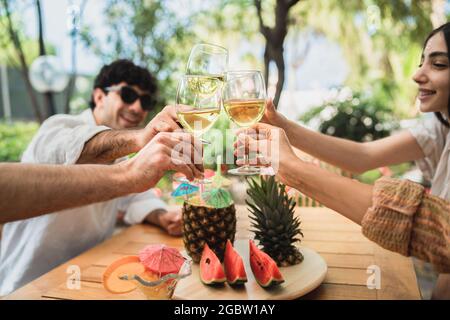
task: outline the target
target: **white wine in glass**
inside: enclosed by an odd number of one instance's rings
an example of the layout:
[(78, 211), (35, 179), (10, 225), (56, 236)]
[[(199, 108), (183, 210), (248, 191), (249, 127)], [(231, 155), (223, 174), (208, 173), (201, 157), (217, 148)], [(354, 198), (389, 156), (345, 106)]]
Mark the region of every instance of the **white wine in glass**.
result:
[(264, 113), (265, 107), (265, 99), (255, 99), (245, 100), (235, 99), (233, 100), (229, 100), (224, 103), (224, 108), (227, 113), (232, 120), (238, 125), (242, 127), (248, 127), (260, 121)]
[[(195, 75), (186, 75), (181, 78), (178, 87), (176, 100), (177, 108), (177, 114), (179, 121), (183, 127), (197, 137), (200, 137), (214, 125), (220, 114), (222, 102), (221, 93), (222, 95), (222, 80), (215, 78), (207, 78)], [(207, 179), (195, 180), (200, 184), (210, 183), (211, 181)], [(208, 90), (214, 86), (218, 89), (212, 90)], [(203, 144), (209, 144), (209, 142), (202, 140)]]
[[(231, 71), (226, 73), (226, 81), (223, 92), (224, 108), (230, 119), (236, 124), (241, 127), (247, 128), (260, 121), (265, 111), (266, 89), (264, 79), (260, 71), (248, 70), (250, 71)], [(228, 171), (231, 175), (256, 175), (260, 173), (260, 168), (256, 166), (250, 166), (247, 153), (244, 156), (244, 165), (236, 169), (232, 169)]]
[[(179, 83), (176, 100), (177, 107), (177, 113), (179, 120), (183, 127), (198, 137), (211, 128), (219, 116), (222, 101), (221, 96), (222, 81), (220, 79), (195, 75), (184, 75)], [(211, 88), (215, 88), (213, 91)]]
[(179, 110), (177, 113), (180, 122), (184, 128), (191, 132), (194, 136), (199, 137), (211, 128), (214, 124), (218, 117), (220, 113), (220, 109), (214, 108), (209, 109), (201, 109), (183, 110)]

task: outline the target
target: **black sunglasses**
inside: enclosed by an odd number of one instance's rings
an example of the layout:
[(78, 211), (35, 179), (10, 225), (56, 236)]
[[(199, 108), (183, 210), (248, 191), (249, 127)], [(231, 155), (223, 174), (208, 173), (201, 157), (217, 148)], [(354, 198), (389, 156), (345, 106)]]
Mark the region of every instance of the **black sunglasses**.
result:
[(136, 90), (129, 86), (113, 86), (111, 87), (106, 87), (105, 90), (109, 92), (112, 91), (118, 91), (123, 102), (127, 104), (132, 104), (138, 99), (140, 100), (141, 106), (143, 110), (150, 111), (153, 109), (156, 104), (156, 99), (151, 96), (150, 94), (146, 94), (140, 95)]

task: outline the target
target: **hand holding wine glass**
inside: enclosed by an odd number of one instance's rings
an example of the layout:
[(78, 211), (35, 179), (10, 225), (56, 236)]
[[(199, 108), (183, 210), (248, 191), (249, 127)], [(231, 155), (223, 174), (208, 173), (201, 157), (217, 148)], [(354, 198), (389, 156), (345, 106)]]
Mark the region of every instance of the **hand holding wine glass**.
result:
[(197, 137), (199, 137), (211, 128), (218, 117), (220, 113), (221, 101), (221, 92), (217, 88), (222, 84), (219, 84), (220, 80), (212, 78), (208, 79), (203, 78), (199, 78), (195, 75), (184, 75), (179, 83), (176, 100), (177, 108), (177, 115), (179, 120), (183, 127)]
[[(266, 90), (264, 80), (260, 71), (248, 70), (250, 71), (233, 71), (227, 72), (225, 86), (223, 92), (224, 108), (231, 120), (239, 126), (247, 128), (260, 121), (264, 114), (266, 99)], [(227, 171), (231, 174), (238, 175), (254, 175), (260, 173), (260, 168), (255, 166), (250, 166), (248, 155), (244, 154), (244, 166)]]
[[(182, 77), (179, 83), (176, 100), (177, 108), (177, 114), (180, 124), (195, 136), (200, 137), (213, 126), (220, 114), (222, 99), (221, 95), (223, 86), (224, 77), (228, 64), (228, 51), (223, 47), (207, 44), (197, 44), (191, 51), (187, 65), (186, 71), (186, 75)], [(210, 142), (201, 138), (202, 144), (210, 144)], [(201, 184), (210, 182), (205, 179), (198, 181)]]

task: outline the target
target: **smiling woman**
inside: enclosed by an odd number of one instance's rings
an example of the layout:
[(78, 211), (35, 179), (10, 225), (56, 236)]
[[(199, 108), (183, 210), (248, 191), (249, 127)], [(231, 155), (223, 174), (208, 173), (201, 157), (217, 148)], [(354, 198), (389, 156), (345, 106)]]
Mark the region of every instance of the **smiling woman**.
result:
[[(431, 262), (440, 274), (434, 294), (434, 298), (450, 298), (450, 209), (450, 130), (449, 126), (450, 74), (448, 49), (450, 48), (450, 22), (431, 32), (426, 39), (420, 66), (412, 78), (418, 85), (418, 96), (421, 112), (436, 113), (437, 118), (433, 117), (413, 128), (385, 138), (370, 142), (360, 143), (330, 136), (309, 130), (286, 118), (276, 111), (272, 102), (268, 100), (262, 121), (273, 125), (259, 123), (238, 139), (237, 147), (241, 148), (245, 140), (246, 149), (261, 154), (261, 165), (274, 164), (278, 169), (277, 176), (283, 182), (361, 225), (363, 233), (371, 240), (390, 250)], [(306, 163), (297, 157), (290, 145), (318, 159), (353, 173), (360, 173), (372, 169), (412, 161), (416, 161), (424, 176), (432, 181), (431, 195), (426, 192), (422, 186), (411, 182), (392, 179), (380, 179), (372, 186), (344, 177), (339, 176)], [(277, 153), (266, 154), (274, 149)], [(258, 136), (258, 141), (254, 140), (256, 132)]]
[(449, 58), (448, 49), (450, 46), (450, 24), (447, 23), (432, 31), (425, 41), (421, 62), (418, 69), (413, 78), (419, 86), (419, 93), (418, 98), (420, 101), (420, 110), (423, 112), (434, 112), (441, 123), (447, 127), (450, 126), (448, 120), (450, 112), (450, 92)]

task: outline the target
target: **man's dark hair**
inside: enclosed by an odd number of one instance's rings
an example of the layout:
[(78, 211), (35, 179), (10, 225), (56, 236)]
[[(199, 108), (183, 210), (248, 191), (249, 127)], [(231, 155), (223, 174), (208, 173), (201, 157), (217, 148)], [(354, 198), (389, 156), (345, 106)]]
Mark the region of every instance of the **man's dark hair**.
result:
[[(158, 90), (156, 78), (145, 68), (135, 65), (132, 61), (125, 59), (119, 59), (108, 65), (103, 66), (94, 81), (93, 90), (100, 88), (106, 93), (105, 88), (119, 84), (121, 82), (126, 82), (129, 86), (138, 86), (141, 90), (146, 91), (153, 96), (157, 95)], [(92, 93), (89, 105), (92, 110), (95, 108), (95, 104)]]
[[(450, 23), (446, 23), (441, 26), (435, 29), (429, 34), (425, 40), (423, 48), (423, 50), (425, 49), (426, 45), (431, 37), (440, 32), (443, 32), (447, 48), (447, 52), (449, 52), (450, 50)], [(441, 113), (442, 112), (435, 112), (435, 114), (438, 119), (444, 126), (449, 127), (450, 127), (450, 123), (445, 119)], [(449, 99), (447, 107), (448, 109), (448, 113), (450, 116), (450, 96), (449, 94)]]

